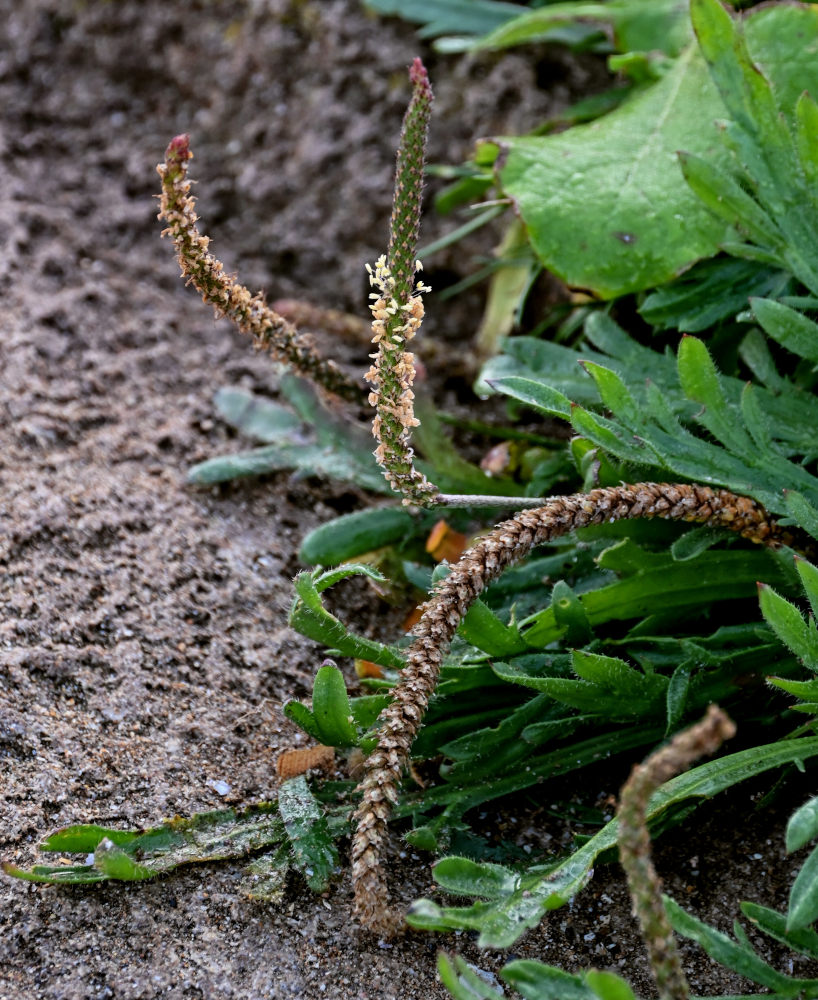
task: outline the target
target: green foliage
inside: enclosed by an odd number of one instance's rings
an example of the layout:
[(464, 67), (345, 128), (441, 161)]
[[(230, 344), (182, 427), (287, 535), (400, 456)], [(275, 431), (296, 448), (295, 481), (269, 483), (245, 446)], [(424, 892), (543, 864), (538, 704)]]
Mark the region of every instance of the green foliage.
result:
[[(699, 41), (686, 45), (668, 72), (601, 119), (557, 135), (504, 139), (497, 184), (512, 199), (528, 229), (533, 248), (543, 264), (570, 284), (588, 288), (604, 299), (661, 284), (726, 243), (736, 243), (732, 225), (747, 231), (757, 245), (753, 258), (788, 268), (812, 289), (809, 232), (799, 211), (815, 201), (809, 127), (818, 114), (808, 97), (800, 98), (792, 137), (778, 110), (791, 111), (802, 89), (818, 90), (815, 60), (807, 55), (818, 36), (818, 13), (812, 8), (794, 8), (784, 4), (749, 12), (736, 48), (717, 35), (734, 29), (727, 13), (716, 14), (712, 3), (694, 0), (691, 10)], [(715, 129), (702, 126), (733, 115), (722, 142)], [(531, 23), (553, 16), (554, 6), (521, 17)], [(756, 182), (750, 195), (741, 182), (748, 173)], [(736, 154), (742, 171), (736, 179), (730, 171)], [(642, 17), (648, 4), (625, 3), (624, 8), (640, 8)], [(680, 4), (669, 4), (669, 16), (678, 17)], [(650, 17), (661, 17), (660, 5), (652, 3)], [(753, 62), (761, 65), (770, 82), (759, 76)], [(759, 132), (749, 132), (747, 122), (759, 123)], [(677, 150), (684, 150), (681, 167), (675, 162)], [(515, 21), (497, 31), (511, 34)], [(638, 39), (628, 36), (623, 44), (636, 44)], [(616, 8), (614, 3), (591, 7)]]
[[(618, 821), (614, 819), (571, 855), (556, 862), (531, 866), (524, 872), (472, 862), (462, 858), (450, 857), (438, 862), (433, 870), (434, 878), (443, 890), (459, 896), (474, 895), (480, 900), (470, 906), (444, 907), (429, 900), (414, 903), (406, 919), (413, 927), (435, 931), (478, 930), (480, 946), (495, 948), (509, 947), (529, 928), (537, 925), (546, 913), (563, 905), (585, 885), (597, 858), (617, 843)], [(708, 798), (739, 782), (794, 761), (802, 762), (818, 755), (818, 738), (813, 737), (754, 747), (701, 765), (664, 784), (651, 798), (647, 813), (648, 821), (655, 822), (675, 806), (691, 798)], [(486, 894), (487, 883), (492, 887), (490, 896)]]
[(189, 818), (177, 818), (143, 831), (126, 831), (104, 828), (93, 824), (67, 827), (48, 836), (39, 847), (48, 854), (86, 854), (81, 864), (36, 865), (27, 871), (5, 862), (2, 867), (7, 874), (28, 881), (64, 885), (86, 884), (112, 880), (144, 880), (168, 873), (181, 865), (245, 857), (261, 850), (269, 852), (256, 860), (244, 885), (249, 894), (269, 899), (272, 881), (281, 882), (290, 868), (303, 874), (312, 888), (320, 892), (338, 863), (334, 841), (345, 829), (349, 809), (337, 807), (329, 820), (301, 777), (282, 783), (278, 802), (260, 803), (243, 810), (226, 809), (196, 814)]
[(283, 374), (278, 387), (291, 408), (236, 388), (224, 388), (217, 393), (215, 400), (217, 410), (226, 422), (243, 433), (267, 443), (262, 447), (228, 456), (209, 459), (193, 467), (188, 474), (189, 482), (203, 485), (227, 481), (240, 477), (266, 474), (277, 471), (293, 469), (303, 474), (349, 482), (378, 493), (391, 493), (372, 455), (372, 438), (368, 429), (352, 424), (347, 415), (330, 406), (315, 387), (306, 380)]

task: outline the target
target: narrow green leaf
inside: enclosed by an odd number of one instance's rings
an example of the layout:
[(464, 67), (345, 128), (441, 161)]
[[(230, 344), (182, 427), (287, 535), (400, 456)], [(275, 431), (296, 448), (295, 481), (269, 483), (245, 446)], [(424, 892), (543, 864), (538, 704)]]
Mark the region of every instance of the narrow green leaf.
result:
[(818, 363), (818, 324), (809, 319), (800, 312), (781, 303), (768, 299), (755, 298), (750, 300), (753, 312), (760, 325), (769, 336), (788, 350), (814, 363)]
[(808, 499), (798, 492), (787, 490), (785, 494), (786, 510), (798, 525), (814, 538), (818, 539), (818, 509)]
[(808, 561), (800, 557), (796, 556), (795, 565), (811, 607), (812, 613), (814, 618), (818, 618), (818, 568)]
[(592, 638), (592, 631), (588, 616), (580, 599), (564, 580), (558, 580), (555, 584), (552, 591), (551, 606), (556, 627), (562, 631), (562, 636), (566, 647), (582, 646)]
[(797, 101), (795, 121), (796, 125), (796, 145), (800, 164), (805, 176), (808, 185), (814, 189), (818, 186), (818, 105), (808, 93), (803, 92)]
[[(313, 574), (301, 573), (295, 579), (296, 597), (291, 607), (288, 621), (289, 625), (307, 637), (322, 643), (330, 649), (337, 649), (341, 654), (355, 658), (367, 659), (384, 666), (399, 668), (403, 666), (403, 658), (398, 652), (383, 644), (353, 634), (334, 616), (323, 607)], [(345, 566), (332, 573), (349, 571), (358, 572), (354, 566)]]
[(300, 560), (309, 565), (333, 566), (355, 557), (404, 540), (414, 535), (423, 533), (430, 524), (430, 518), (416, 516), (403, 507), (386, 507), (359, 511), (336, 518), (312, 530), (303, 540), (299, 553)]
[(636, 1000), (634, 993), (626, 981), (619, 976), (611, 972), (594, 970), (590, 970), (584, 974), (585, 980), (600, 1000)]
[(500, 657), (508, 657), (524, 652), (529, 648), (527, 643), (521, 636), (516, 626), (505, 624), (482, 600), (477, 599), (471, 606), (458, 629), (458, 634), (468, 642), (488, 655)]
[(343, 676), (338, 668), (332, 664), (326, 664), (319, 669), (314, 680), (312, 713), (320, 735), (320, 742), (327, 746), (340, 747), (351, 747), (358, 745), (358, 735), (352, 720), (352, 712)]
[(806, 802), (793, 813), (788, 822), (786, 832), (786, 847), (788, 854), (797, 851), (818, 836), (818, 796)]
[(716, 166), (708, 160), (691, 153), (679, 152), (679, 160), (683, 176), (690, 188), (713, 214), (730, 225), (741, 229), (754, 240), (764, 246), (775, 249), (782, 247), (784, 242), (781, 232), (770, 217), (730, 174)]
[(93, 866), (109, 878), (124, 881), (142, 880), (155, 877), (157, 873), (156, 868), (137, 863), (131, 855), (118, 846), (111, 840), (104, 838), (98, 845), (94, 854)]
[(786, 916), (768, 908), (749, 902), (741, 902), (741, 910), (748, 920), (765, 933), (796, 951), (812, 959), (818, 959), (818, 934), (813, 930), (807, 929), (796, 931), (787, 931), (786, 926)]
[(527, 1000), (594, 1000), (599, 995), (584, 982), (582, 977), (542, 963), (535, 960), (520, 959), (507, 964), (501, 972), (502, 978), (511, 985)]
[(686, 334), (680, 343), (678, 353), (678, 368), (680, 381), (685, 394), (691, 399), (702, 404), (706, 408), (699, 418), (718, 439), (736, 454), (748, 454), (754, 451), (753, 443), (744, 431), (727, 401), (718, 372), (707, 348), (701, 340)]
[(809, 623), (805, 621), (797, 607), (779, 595), (767, 584), (759, 584), (759, 597), (762, 614), (782, 642), (811, 670), (818, 671), (818, 632), (813, 621)]
[(791, 889), (789, 898), (787, 916), (787, 931), (804, 930), (818, 918), (818, 848), (815, 848), (809, 855), (800, 870)]
[(499, 899), (516, 890), (519, 884), (519, 876), (502, 866), (485, 862), (479, 863), (466, 858), (450, 856), (443, 859), (435, 865), (435, 879), (441, 887), (456, 895), (468, 895), (483, 899)]
[(216, 410), (225, 421), (237, 429), (248, 435), (266, 443), (288, 441), (304, 444), (305, 423), (289, 409), (280, 404), (243, 389), (234, 387), (224, 387), (215, 394), (214, 403)]
[(666, 699), (667, 721), (666, 735), (670, 735), (677, 730), (683, 718), (687, 707), (690, 688), (691, 668), (685, 664), (680, 664), (674, 671), (667, 686)]
[(487, 379), (486, 384), (492, 389), (519, 401), (545, 415), (561, 417), (570, 420), (571, 410), (571, 402), (566, 396), (542, 382), (513, 375), (504, 377)]
[(285, 717), (291, 720), (318, 743), (322, 743), (321, 729), (316, 720), (311, 710), (304, 704), (295, 700), (289, 700), (284, 703), (283, 710)]
[(730, 969), (763, 986), (793, 996), (801, 990), (815, 986), (818, 982), (814, 980), (796, 980), (778, 972), (754, 953), (742, 947), (727, 936), (687, 913), (668, 897), (664, 897), (665, 905), (673, 929), (678, 933), (697, 942), (711, 958)]
[(338, 865), (338, 853), (323, 812), (311, 792), (303, 775), (281, 783), (279, 790), (278, 802), (280, 814), (292, 846), (294, 864), (303, 873), (310, 888), (316, 892), (322, 892), (327, 886), (331, 875)]
[(482, 978), (476, 974), (460, 956), (454, 956), (453, 960), (442, 951), (438, 953), (437, 967), (441, 982), (449, 991), (455, 1000), (503, 1000), (507, 996), (504, 992), (495, 990)]
[(40, 850), (47, 852), (66, 853), (88, 853), (93, 852), (101, 841), (106, 838), (116, 845), (123, 846), (139, 837), (139, 833), (135, 831), (122, 831), (99, 826), (95, 824), (69, 826), (56, 831), (45, 838), (40, 845)]
[[(525, 930), (536, 925), (547, 911), (563, 905), (583, 887), (597, 856), (617, 843), (618, 820), (612, 820), (583, 846), (555, 866), (535, 867), (520, 877), (518, 888), (502, 899), (476, 903), (470, 907), (443, 907), (426, 900), (415, 902), (406, 919), (413, 926), (430, 930), (474, 929), (480, 932), (480, 947), (505, 948), (512, 946)], [(648, 821), (656, 821), (670, 808), (692, 797), (706, 798), (749, 778), (793, 761), (804, 761), (818, 755), (818, 736), (751, 748), (699, 766), (663, 785), (651, 798), (648, 808)]]

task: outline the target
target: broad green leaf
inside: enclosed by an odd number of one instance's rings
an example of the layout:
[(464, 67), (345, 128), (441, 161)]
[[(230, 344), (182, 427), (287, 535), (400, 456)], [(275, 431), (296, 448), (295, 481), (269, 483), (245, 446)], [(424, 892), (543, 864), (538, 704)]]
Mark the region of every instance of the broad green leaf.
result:
[(584, 974), (585, 980), (600, 1000), (636, 1000), (635, 995), (626, 981), (612, 972), (591, 970)]
[(503, 968), (501, 975), (504, 980), (511, 985), (527, 1000), (596, 1000), (598, 994), (584, 982), (581, 976), (572, 974), (555, 967), (545, 965), (539, 961), (522, 959), (511, 962)]
[(786, 848), (789, 853), (796, 851), (818, 836), (818, 798), (812, 798), (794, 812), (788, 821), (786, 833)]
[(310, 790), (303, 775), (281, 783), (279, 790), (278, 803), (280, 813), (292, 847), (294, 864), (304, 875), (309, 886), (313, 891), (322, 892), (327, 886), (331, 875), (338, 866), (338, 854), (325, 817), (320, 807)]
[[(677, 150), (701, 157), (708, 172), (731, 170), (731, 152), (711, 124), (732, 114), (748, 129), (760, 117), (763, 140), (770, 145), (767, 155), (751, 159), (766, 202), (760, 207), (742, 195), (736, 182), (707, 180), (699, 170), (703, 195), (712, 190), (713, 207), (719, 207), (718, 196), (736, 197), (761, 228), (770, 231), (763, 218), (787, 203), (779, 175), (795, 174), (793, 146), (778, 106), (791, 113), (800, 91), (818, 92), (818, 63), (812, 50), (818, 35), (818, 11), (783, 3), (749, 12), (744, 19), (747, 53), (737, 45), (733, 18), (712, 0), (693, 5), (700, 14), (699, 39), (710, 65), (692, 44), (663, 78), (602, 119), (557, 135), (498, 140), (507, 153), (498, 170), (498, 185), (513, 199), (541, 262), (570, 285), (589, 289), (603, 299), (662, 284), (701, 258), (712, 256), (731, 237), (728, 223), (713, 216), (683, 180)], [(787, 236), (799, 231), (797, 246), (785, 258), (800, 276), (810, 277), (816, 269), (809, 265), (805, 222), (790, 208), (784, 231)], [(781, 260), (767, 253), (764, 261), (780, 267)], [(752, 66), (761, 64), (773, 88)], [(741, 147), (742, 159), (749, 159), (748, 138)], [(769, 247), (754, 248), (755, 256)], [(710, 77), (715, 76), (722, 96)]]
[(691, 45), (664, 78), (603, 118), (555, 136), (502, 139), (506, 155), (497, 178), (504, 192), (511, 197), (530, 233), (531, 243), (543, 264), (570, 285), (589, 289), (605, 299), (663, 283), (700, 258), (713, 255), (728, 233), (727, 225), (714, 219), (685, 184), (675, 155), (679, 148), (725, 160), (727, 155), (718, 146), (716, 133), (701, 126), (724, 113), (703, 60)]

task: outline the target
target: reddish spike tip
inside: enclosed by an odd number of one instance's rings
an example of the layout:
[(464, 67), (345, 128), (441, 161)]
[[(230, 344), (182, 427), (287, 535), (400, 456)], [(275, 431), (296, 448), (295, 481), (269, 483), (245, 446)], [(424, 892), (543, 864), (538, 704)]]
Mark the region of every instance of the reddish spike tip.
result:
[(189, 147), (190, 137), (188, 133), (183, 133), (174, 137), (168, 145), (165, 156), (167, 161), (172, 162), (183, 163), (192, 157)]
[(429, 82), (428, 73), (420, 57), (416, 57), (410, 66), (409, 75), (411, 83), (415, 86), (429, 87)]

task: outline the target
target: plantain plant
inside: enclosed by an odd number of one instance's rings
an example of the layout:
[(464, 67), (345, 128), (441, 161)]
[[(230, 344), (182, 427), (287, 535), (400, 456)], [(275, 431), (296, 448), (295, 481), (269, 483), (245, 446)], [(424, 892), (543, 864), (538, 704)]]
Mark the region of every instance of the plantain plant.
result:
[[(596, 861), (616, 845), (622, 824), (616, 818), (562, 857), (522, 859), (482, 841), (468, 826), (477, 807), (611, 757), (643, 756), (717, 701), (736, 719), (748, 745), (641, 792), (640, 819), (665, 827), (697, 803), (752, 777), (811, 762), (818, 754), (814, 723), (818, 699), (818, 638), (798, 605), (804, 589), (813, 614), (818, 603), (818, 481), (815, 448), (818, 278), (818, 107), (802, 87), (818, 88), (814, 63), (803, 55), (818, 45), (818, 6), (781, 3), (736, 19), (715, 0), (655, 4), (624, 0), (608, 4), (551, 4), (510, 17), (510, 4), (481, 4), (468, 47), (500, 47), (545, 37), (565, 25), (612, 24), (619, 67), (632, 81), (609, 114), (566, 131), (500, 140), (465, 172), (449, 201), (494, 187), (515, 205), (526, 230), (514, 239), (532, 273), (543, 267), (596, 294), (576, 302), (552, 336), (486, 337), (477, 389), (507, 399), (510, 425), (499, 433), (526, 459), (496, 479), (460, 459), (442, 429), (444, 416), (414, 397), (411, 340), (423, 319), (416, 244), (431, 89), (421, 62), (412, 66), (413, 97), (402, 131), (389, 251), (371, 270), (375, 356), (368, 376), (377, 448), (371, 457), (353, 420), (345, 424), (331, 398), (363, 400), (364, 386), (310, 348), (289, 320), (227, 275), (200, 232), (187, 176), (188, 137), (174, 138), (161, 167), (164, 217), (183, 269), (206, 299), (294, 372), (280, 383), (290, 407), (223, 390), (218, 405), (236, 425), (266, 442), (266, 448), (199, 466), (192, 476), (202, 482), (285, 467), (346, 478), (402, 501), (338, 519), (305, 538), (289, 624), (336, 656), (358, 660), (368, 689), (350, 698), (342, 672), (329, 660), (317, 673), (311, 706), (290, 701), (283, 711), (312, 737), (363, 768), (361, 783), (289, 778), (275, 801), (133, 832), (90, 825), (59, 831), (42, 844), (44, 851), (93, 853), (84, 864), (5, 870), (18, 877), (63, 883), (154, 877), (184, 862), (257, 853), (247, 891), (275, 899), (290, 868), (321, 890), (339, 866), (338, 842), (350, 834), (357, 917), (382, 936), (406, 923), (428, 931), (474, 930), (482, 946), (504, 948), (583, 888)], [(411, 635), (388, 644), (363, 637), (324, 606), (323, 593), (350, 576), (410, 587), (428, 599)], [(391, 817), (402, 822), (411, 844), (441, 854), (433, 872), (441, 893), (474, 898), (469, 906), (419, 899), (406, 914), (389, 902), (380, 849)], [(763, 964), (740, 929), (735, 942), (653, 895), (653, 918), (700, 942), (709, 954), (781, 996), (818, 995), (814, 981), (794, 980)], [(818, 880), (814, 853), (797, 878), (786, 917), (755, 903), (744, 905), (745, 917), (784, 945), (817, 956)], [(502, 975), (526, 997), (629, 997), (630, 986), (605, 972), (568, 973), (530, 962), (514, 962)], [(486, 505), (521, 511), (479, 537), (455, 564), (432, 565), (422, 543), (441, 514), (465, 532), (484, 528)], [(460, 960), (441, 958), (440, 975), (455, 997), (500, 997)], [(787, 848), (795, 850), (818, 835), (814, 800), (792, 817)], [(516, 315), (529, 281), (502, 285), (496, 273), (493, 290)], [(675, 998), (686, 990), (678, 968), (661, 988)], [(544, 419), (541, 431), (513, 425), (522, 412)], [(429, 782), (407, 778), (421, 763)], [(420, 440), (427, 462), (415, 460), (414, 439)], [(648, 856), (644, 830), (636, 854)], [(314, 439), (303, 448), (305, 421)]]

